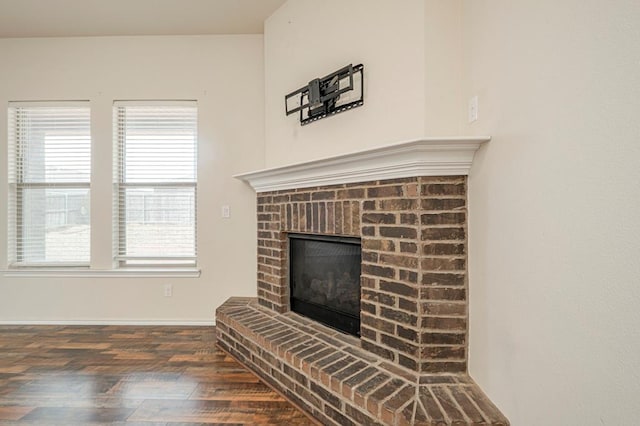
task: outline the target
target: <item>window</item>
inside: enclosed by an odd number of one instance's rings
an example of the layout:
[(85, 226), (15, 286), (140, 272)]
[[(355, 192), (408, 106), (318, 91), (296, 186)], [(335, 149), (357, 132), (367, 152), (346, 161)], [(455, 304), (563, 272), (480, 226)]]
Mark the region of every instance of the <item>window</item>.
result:
[(175, 102), (123, 102), (114, 102), (115, 203), (114, 210), (115, 258), (120, 266), (196, 266), (197, 127), (197, 106), (195, 101)]
[(90, 255), (90, 186), (91, 164), (90, 110), (88, 102), (61, 103), (57, 102), (13, 103), (9, 103), (9, 263), (11, 267), (62, 266), (88, 266)]

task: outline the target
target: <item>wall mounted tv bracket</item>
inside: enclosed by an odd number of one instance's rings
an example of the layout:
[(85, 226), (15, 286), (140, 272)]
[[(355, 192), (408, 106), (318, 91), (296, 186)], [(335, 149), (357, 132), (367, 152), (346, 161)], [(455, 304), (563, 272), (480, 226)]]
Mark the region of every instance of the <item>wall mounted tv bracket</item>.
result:
[(362, 64), (353, 66), (351, 64), (324, 77), (311, 80), (307, 85), (285, 96), (285, 110), (287, 115), (299, 112), (301, 125), (305, 125), (329, 116), (363, 105), (364, 83)]

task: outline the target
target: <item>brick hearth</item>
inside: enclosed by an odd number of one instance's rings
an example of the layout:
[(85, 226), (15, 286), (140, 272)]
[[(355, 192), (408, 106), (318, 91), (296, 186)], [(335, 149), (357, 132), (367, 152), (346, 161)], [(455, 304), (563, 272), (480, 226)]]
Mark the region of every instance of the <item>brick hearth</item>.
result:
[[(325, 424), (342, 424), (509, 424), (466, 373), (467, 365), (466, 176), (429, 176), (258, 193), (258, 300), (231, 299), (217, 310), (218, 344)], [(287, 236), (289, 232), (360, 237), (362, 242), (361, 339), (347, 336), (289, 311), (289, 290), (287, 274)]]
[(277, 314), (259, 305), (254, 298), (232, 298), (217, 310), (217, 334), (220, 347), (255, 372), (264, 380), (324, 424), (333, 425), (435, 425), (458, 424), (508, 425), (508, 422), (467, 374), (416, 374), (397, 366), (359, 347), (357, 339), (326, 327), (292, 312)]

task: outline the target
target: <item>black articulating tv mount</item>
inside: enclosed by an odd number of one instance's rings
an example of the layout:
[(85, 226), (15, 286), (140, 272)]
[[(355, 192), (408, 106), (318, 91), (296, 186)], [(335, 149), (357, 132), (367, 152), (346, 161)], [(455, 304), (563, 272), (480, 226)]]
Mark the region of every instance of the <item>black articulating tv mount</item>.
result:
[(311, 122), (363, 105), (364, 84), (363, 71), (363, 64), (349, 65), (324, 77), (311, 80), (307, 85), (285, 96), (285, 105), (286, 115), (299, 112), (301, 125), (305, 125)]

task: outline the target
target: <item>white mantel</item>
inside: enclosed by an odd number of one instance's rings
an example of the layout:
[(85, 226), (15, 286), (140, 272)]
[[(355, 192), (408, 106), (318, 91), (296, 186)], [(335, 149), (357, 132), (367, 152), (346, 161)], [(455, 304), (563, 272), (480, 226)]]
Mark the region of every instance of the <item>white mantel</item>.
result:
[(470, 137), (423, 138), (347, 154), (295, 164), (234, 175), (234, 177), (250, 184), (258, 193), (271, 191), (388, 179), (418, 176), (435, 176), (468, 175), (474, 155), (481, 144), (490, 140), (488, 136)]

